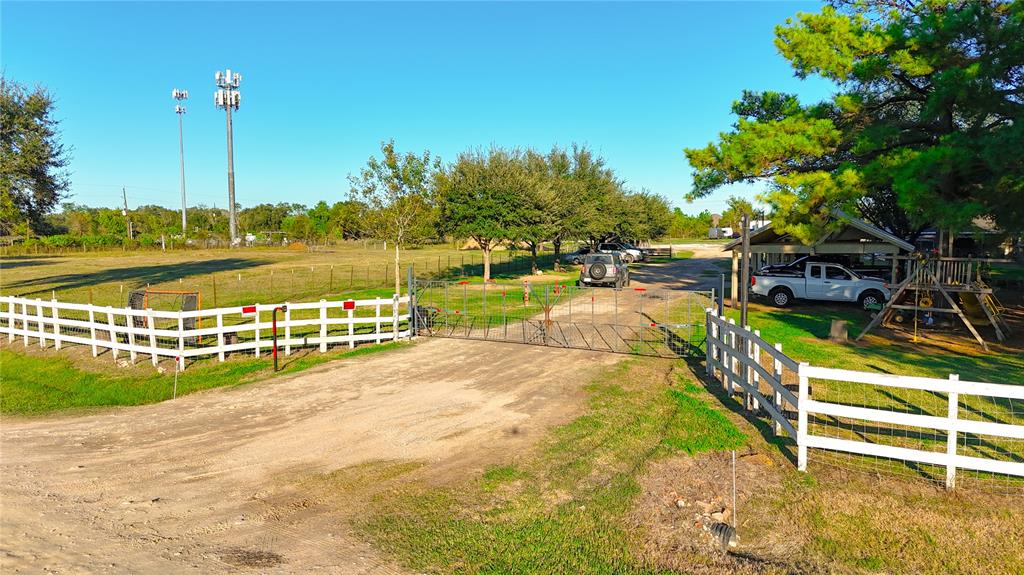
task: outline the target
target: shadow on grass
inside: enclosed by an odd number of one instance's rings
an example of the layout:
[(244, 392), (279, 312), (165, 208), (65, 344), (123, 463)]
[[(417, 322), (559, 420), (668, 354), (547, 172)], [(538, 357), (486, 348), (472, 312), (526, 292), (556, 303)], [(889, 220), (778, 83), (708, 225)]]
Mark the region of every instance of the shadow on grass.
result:
[(57, 261), (48, 261), (39, 256), (40, 257), (34, 256), (30, 258), (23, 257), (7, 258), (5, 257), (0, 263), (0, 269), (12, 269), (24, 267), (34, 267), (54, 264)]
[[(124, 282), (134, 286), (163, 283), (182, 278), (219, 272), (234, 271), (261, 266), (271, 262), (261, 259), (231, 258), (159, 265), (116, 268), (95, 272), (50, 276), (28, 279), (8, 284), (5, 289), (17, 292), (24, 297), (40, 293), (48, 292), (56, 286), (61, 290), (79, 288), (112, 282)], [(39, 289), (31, 290), (39, 286), (46, 286)], [(26, 289), (33, 291), (19, 291)]]
[(741, 402), (732, 397), (719, 381), (712, 378), (706, 374), (703, 358), (689, 358), (685, 360), (691, 371), (709, 393), (717, 399), (719, 403), (737, 415), (743, 418), (755, 428), (766, 442), (774, 447), (795, 466), (797, 462), (797, 458), (795, 438), (776, 435), (770, 423), (745, 409)]

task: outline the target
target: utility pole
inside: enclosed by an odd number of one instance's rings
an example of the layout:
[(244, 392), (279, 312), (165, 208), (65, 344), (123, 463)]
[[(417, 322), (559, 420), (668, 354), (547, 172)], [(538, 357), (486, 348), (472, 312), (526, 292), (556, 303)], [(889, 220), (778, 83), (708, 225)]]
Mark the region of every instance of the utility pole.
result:
[(188, 90), (179, 90), (175, 88), (172, 92), (172, 98), (179, 102), (175, 107), (175, 111), (178, 117), (179, 129), (180, 180), (181, 192), (181, 219), (183, 240), (185, 238), (187, 230), (186, 203), (185, 168), (183, 150), (183, 127), (182, 118), (186, 111), (185, 107), (179, 103), (188, 98)]
[(228, 181), (230, 246), (234, 248), (237, 239), (235, 196), (234, 182), (232, 108), (237, 111), (240, 105), (240, 94), (238, 90), (241, 80), (241, 74), (233, 73), (228, 68), (224, 73), (217, 71), (214, 76), (219, 89), (215, 93), (215, 106), (226, 110), (227, 126)]
[(126, 195), (126, 190), (124, 186), (122, 189), (124, 205), (123, 210), (123, 214), (126, 218), (128, 230), (128, 239), (131, 240), (133, 239), (132, 221), (131, 220), (128, 213), (128, 207)]

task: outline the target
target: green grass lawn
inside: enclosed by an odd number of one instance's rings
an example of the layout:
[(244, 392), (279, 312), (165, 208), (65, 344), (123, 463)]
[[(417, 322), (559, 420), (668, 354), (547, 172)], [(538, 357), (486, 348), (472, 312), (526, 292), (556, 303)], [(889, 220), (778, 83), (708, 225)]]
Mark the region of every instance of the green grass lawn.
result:
[[(918, 343), (888, 337), (880, 330), (873, 332), (860, 342), (852, 342), (872, 318), (854, 306), (825, 306), (801, 305), (792, 308), (778, 309), (765, 306), (751, 306), (748, 321), (769, 343), (781, 342), (785, 353), (796, 360), (824, 367), (920, 376), (946, 378), (950, 373), (959, 374), (961, 379), (997, 383), (1015, 383), (1008, 380), (1008, 375), (1024, 373), (1024, 353), (1017, 349), (993, 346), (988, 353), (968, 339), (953, 350), (942, 342), (929, 340), (929, 332), (922, 331)], [(847, 320), (851, 342), (844, 344), (832, 343), (828, 338), (832, 319)], [(728, 317), (738, 319), (738, 311), (726, 309)]]
[[(32, 415), (64, 410), (116, 406), (129, 406), (160, 402), (172, 398), (175, 378), (172, 370), (163, 374), (144, 366), (121, 374), (107, 363), (101, 364), (91, 358), (76, 362), (58, 352), (22, 353), (5, 346), (0, 352), (0, 414)], [(233, 358), (220, 364), (214, 358), (197, 362), (179, 375), (177, 389), (179, 396), (206, 389), (247, 384), (301, 371), (330, 361), (392, 350), (408, 344), (402, 343), (388, 343), (377, 345), (365, 345), (351, 350), (340, 348), (324, 354), (310, 353), (288, 358), (279, 358), (282, 368), (276, 375), (273, 371), (273, 362), (267, 354), (260, 358)]]
[(438, 486), (412, 482), (390, 489), (372, 502), (368, 516), (357, 524), (361, 532), (415, 571), (454, 573), (656, 573), (663, 571), (642, 561), (636, 552), (637, 535), (623, 521), (640, 490), (636, 479), (650, 461), (672, 454), (732, 449), (743, 445), (747, 437), (729, 420), (706, 391), (665, 370), (667, 363), (650, 360), (634, 360), (620, 365), (587, 387), (590, 396), (588, 413), (552, 431), (533, 455), (489, 468), (454, 485)]
[[(108, 252), (0, 256), (0, 294), (49, 299), (52, 295), (63, 301), (125, 307), (129, 292), (139, 288), (170, 291), (200, 291), (204, 308), (284, 301), (307, 301), (322, 298), (339, 298), (352, 291), (394, 286), (394, 252), (352, 243), (312, 251), (277, 248)], [(400, 285), (404, 293), (409, 267), (418, 278), (456, 279), (482, 275), (482, 253), (477, 250), (460, 250), (447, 246), (421, 246), (402, 251), (400, 265)], [(492, 273), (511, 277), (530, 272), (530, 254), (521, 250), (499, 250), (492, 253)], [(154, 308), (173, 309), (175, 296), (154, 297)], [(553, 255), (544, 253), (538, 261), (543, 270), (553, 268)]]

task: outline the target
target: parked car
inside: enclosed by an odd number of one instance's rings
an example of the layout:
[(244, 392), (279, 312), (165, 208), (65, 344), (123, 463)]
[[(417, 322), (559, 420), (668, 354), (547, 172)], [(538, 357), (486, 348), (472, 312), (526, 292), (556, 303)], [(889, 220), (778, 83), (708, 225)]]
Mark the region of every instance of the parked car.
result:
[(801, 256), (790, 262), (763, 266), (758, 273), (767, 274), (777, 274), (784, 273), (796, 275), (803, 275), (807, 262), (824, 263), (832, 263), (842, 265), (849, 267), (849, 257), (841, 255), (822, 254), (813, 256), (807, 255)]
[(576, 251), (564, 254), (562, 257), (562, 262), (577, 265), (582, 264), (584, 259), (587, 254), (593, 253), (593, 249), (589, 246), (580, 246)]
[(624, 242), (619, 242), (625, 249), (634, 250), (640, 253), (641, 257), (640, 257), (639, 261), (646, 261), (650, 256), (650, 254), (653, 250), (650, 248), (643, 248), (630, 243)]
[(620, 242), (606, 242), (598, 245), (598, 252), (608, 253), (617, 252), (622, 253), (622, 258), (627, 264), (636, 261), (642, 261), (644, 257), (642, 252), (638, 249), (634, 247), (630, 247)]
[(861, 276), (841, 265), (825, 262), (806, 262), (801, 275), (786, 272), (772, 273), (757, 273), (751, 276), (751, 293), (766, 297), (770, 303), (778, 307), (785, 307), (791, 304), (794, 299), (859, 302), (862, 307), (867, 308), (882, 304), (888, 300), (891, 295), (887, 285), (880, 279)]
[(891, 267), (884, 265), (874, 265), (862, 262), (859, 257), (855, 256), (836, 254), (820, 254), (816, 255), (805, 255), (787, 263), (769, 265), (761, 268), (760, 273), (775, 274), (786, 273), (796, 275), (803, 275), (807, 262), (828, 263), (838, 264), (864, 277), (878, 278), (886, 281), (891, 281)]
[(581, 286), (604, 285), (609, 285), (619, 288), (629, 285), (630, 281), (628, 265), (617, 253), (596, 253), (585, 256), (577, 285)]

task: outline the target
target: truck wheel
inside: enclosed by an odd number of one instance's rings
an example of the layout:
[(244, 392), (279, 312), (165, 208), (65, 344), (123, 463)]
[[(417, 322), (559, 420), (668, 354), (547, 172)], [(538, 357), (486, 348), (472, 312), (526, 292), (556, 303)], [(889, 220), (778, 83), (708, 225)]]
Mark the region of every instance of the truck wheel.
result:
[(768, 300), (775, 306), (781, 308), (788, 307), (792, 301), (793, 296), (789, 289), (782, 287), (775, 287), (769, 294)]
[(861, 295), (859, 299), (860, 306), (864, 309), (871, 307), (884, 304), (885, 300), (884, 296), (882, 293), (875, 290), (868, 290)]
[(630, 264), (634, 262), (634, 259), (632, 255), (627, 253), (623, 253), (622, 257), (622, 261), (627, 264)]

